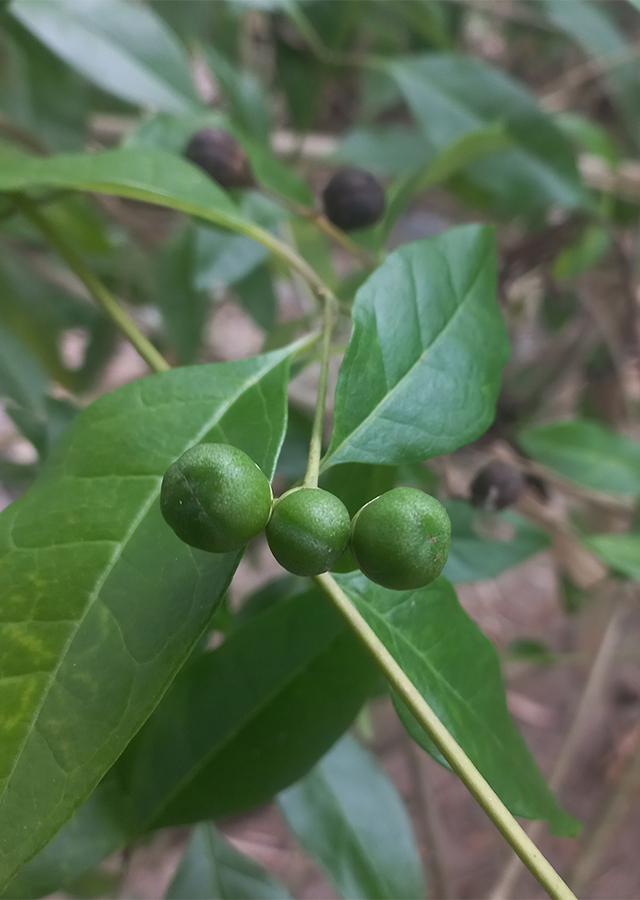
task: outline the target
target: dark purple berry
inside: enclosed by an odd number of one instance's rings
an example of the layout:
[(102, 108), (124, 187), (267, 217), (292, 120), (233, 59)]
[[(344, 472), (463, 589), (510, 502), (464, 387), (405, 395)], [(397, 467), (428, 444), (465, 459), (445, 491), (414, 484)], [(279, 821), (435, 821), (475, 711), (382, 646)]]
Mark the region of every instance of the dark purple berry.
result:
[(520, 472), (500, 460), (492, 460), (477, 473), (471, 485), (471, 498), (473, 505), (491, 510), (501, 510), (515, 503), (525, 487), (525, 481)]
[(364, 229), (373, 225), (381, 219), (385, 208), (385, 197), (383, 187), (369, 172), (353, 168), (340, 171), (333, 176), (324, 190), (323, 195), (324, 208), (326, 216), (333, 224), (345, 231)]
[(221, 129), (205, 128), (195, 133), (189, 141), (184, 154), (189, 160), (201, 168), (222, 187), (226, 189), (237, 188), (246, 188), (254, 186), (255, 182), (249, 161), (244, 150), (233, 135)]

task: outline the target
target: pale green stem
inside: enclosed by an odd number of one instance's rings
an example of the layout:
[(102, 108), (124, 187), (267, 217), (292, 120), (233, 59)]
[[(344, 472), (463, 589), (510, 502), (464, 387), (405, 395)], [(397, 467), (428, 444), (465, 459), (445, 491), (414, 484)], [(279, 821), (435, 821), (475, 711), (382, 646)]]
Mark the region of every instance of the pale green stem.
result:
[(576, 900), (575, 896), (525, 832), (440, 720), (398, 663), (329, 573), (314, 577), (315, 581), (355, 632), (383, 672), (388, 681), (407, 706), (415, 718), (461, 780), (527, 867), (554, 900)]
[(329, 361), (331, 354), (331, 337), (333, 329), (335, 309), (337, 304), (332, 295), (325, 300), (324, 309), (324, 317), (322, 337), (322, 350), (317, 399), (310, 444), (308, 466), (303, 482), (303, 488), (315, 488), (318, 484), (319, 471), (327, 392)]
[(291, 200), (272, 190), (261, 186), (261, 191), (291, 212), (306, 219), (366, 266), (371, 266), (375, 264), (375, 258), (369, 251), (359, 246), (343, 231), (332, 223), (326, 216), (312, 208), (303, 205)]
[(46, 217), (31, 200), (24, 195), (12, 195), (13, 203), (31, 223), (36, 226), (87, 288), (104, 311), (128, 339), (148, 365), (156, 372), (169, 370), (170, 366), (149, 340), (123, 310), (106, 286), (89, 268), (71, 245), (69, 245)]

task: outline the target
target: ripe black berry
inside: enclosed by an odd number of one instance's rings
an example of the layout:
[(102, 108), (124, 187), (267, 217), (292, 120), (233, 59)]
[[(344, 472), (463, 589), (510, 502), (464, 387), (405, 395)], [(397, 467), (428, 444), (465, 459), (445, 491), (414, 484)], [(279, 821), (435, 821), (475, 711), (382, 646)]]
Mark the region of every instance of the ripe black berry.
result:
[(333, 224), (345, 231), (364, 229), (374, 225), (383, 215), (385, 207), (385, 197), (383, 188), (377, 180), (368, 172), (354, 168), (349, 168), (336, 173), (328, 183), (323, 193), (324, 210), (327, 217)]
[(473, 505), (492, 510), (502, 510), (515, 502), (525, 487), (525, 482), (520, 472), (500, 460), (492, 460), (477, 473), (471, 485), (471, 498)]
[(207, 128), (195, 133), (189, 141), (184, 154), (189, 160), (200, 167), (225, 189), (253, 187), (255, 183), (249, 160), (244, 150), (233, 135), (221, 129)]

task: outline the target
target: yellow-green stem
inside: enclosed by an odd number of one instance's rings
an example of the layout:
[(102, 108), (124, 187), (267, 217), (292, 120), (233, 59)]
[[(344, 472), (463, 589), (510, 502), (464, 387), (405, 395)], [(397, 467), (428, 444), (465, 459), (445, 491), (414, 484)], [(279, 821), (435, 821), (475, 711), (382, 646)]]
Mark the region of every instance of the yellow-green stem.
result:
[(576, 900), (575, 896), (525, 832), (433, 711), (404, 671), (329, 573), (315, 576), (314, 580), (331, 601), (371, 654), (390, 684), (405, 703), (415, 718), (461, 780), (527, 867), (554, 900)]
[(305, 206), (289, 199), (274, 191), (261, 186), (261, 191), (273, 199), (292, 213), (307, 219), (330, 238), (367, 266), (375, 265), (375, 257), (367, 250), (359, 246), (349, 238), (347, 234), (335, 225), (321, 213), (310, 207)]
[(38, 228), (50, 244), (54, 247), (70, 268), (81, 280), (104, 311), (128, 339), (148, 365), (156, 372), (169, 370), (170, 366), (149, 340), (122, 309), (109, 290), (85, 263), (72, 246), (68, 244), (47, 218), (32, 201), (23, 195), (15, 194), (12, 199), (17, 209), (34, 225)]
[(331, 295), (325, 299), (322, 339), (321, 364), (319, 377), (317, 398), (310, 445), (308, 465), (303, 482), (303, 488), (315, 488), (318, 484), (319, 471), (327, 393), (329, 360), (331, 355), (331, 338), (337, 304), (335, 298)]

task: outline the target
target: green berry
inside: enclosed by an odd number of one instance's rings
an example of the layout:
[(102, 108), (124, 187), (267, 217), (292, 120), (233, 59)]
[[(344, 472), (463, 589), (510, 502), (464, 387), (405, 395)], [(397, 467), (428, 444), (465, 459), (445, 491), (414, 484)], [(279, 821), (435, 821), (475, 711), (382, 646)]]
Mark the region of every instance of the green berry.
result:
[(163, 479), (160, 499), (162, 515), (181, 540), (190, 545), (206, 551), (220, 553), (238, 549), (263, 530), (270, 516), (272, 500), (271, 486), (264, 473), (247, 454), (232, 445), (205, 443), (191, 448), (170, 466)]
[(429, 584), (441, 574), (447, 559), (451, 534), (451, 525), (446, 509), (433, 497), (415, 488), (396, 488), (372, 500), (359, 510), (352, 522), (350, 549), (362, 572), (371, 580), (385, 587), (397, 590), (415, 589)]
[(327, 571), (335, 565), (343, 554), (349, 540), (350, 520), (347, 509), (337, 496), (318, 488), (295, 488), (285, 494), (274, 503), (272, 515), (266, 530), (267, 539), (274, 557), (284, 568), (296, 575), (309, 576), (320, 574)]

